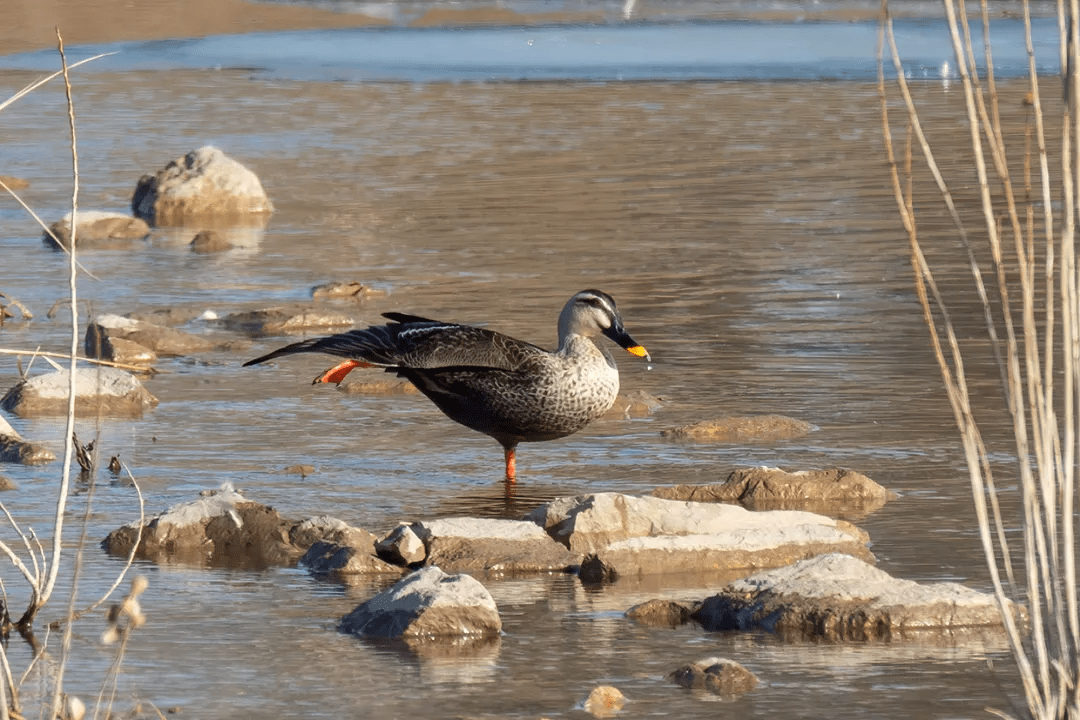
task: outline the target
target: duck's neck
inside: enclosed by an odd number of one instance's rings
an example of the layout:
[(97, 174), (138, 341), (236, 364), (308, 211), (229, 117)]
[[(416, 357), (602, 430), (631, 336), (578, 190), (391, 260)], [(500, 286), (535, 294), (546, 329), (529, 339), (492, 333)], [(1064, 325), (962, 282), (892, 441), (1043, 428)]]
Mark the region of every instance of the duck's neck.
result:
[(557, 353), (560, 357), (577, 359), (590, 358), (603, 358), (611, 367), (615, 367), (614, 361), (605, 348), (595, 342), (592, 338), (575, 333), (570, 333), (562, 337)]

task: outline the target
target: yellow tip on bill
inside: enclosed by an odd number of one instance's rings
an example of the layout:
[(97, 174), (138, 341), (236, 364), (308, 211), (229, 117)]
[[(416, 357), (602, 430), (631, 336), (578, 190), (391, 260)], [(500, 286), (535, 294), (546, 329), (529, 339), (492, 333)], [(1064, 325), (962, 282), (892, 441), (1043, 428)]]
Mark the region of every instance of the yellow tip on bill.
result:
[(633, 346), (627, 349), (628, 352), (636, 356), (641, 357), (648, 357), (649, 355), (645, 348), (639, 345), (640, 346)]

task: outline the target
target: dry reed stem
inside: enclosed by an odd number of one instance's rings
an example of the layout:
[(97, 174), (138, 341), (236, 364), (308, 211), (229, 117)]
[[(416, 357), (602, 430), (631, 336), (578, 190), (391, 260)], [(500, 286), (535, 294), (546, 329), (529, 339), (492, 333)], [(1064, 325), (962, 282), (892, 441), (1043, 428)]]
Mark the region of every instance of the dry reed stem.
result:
[[(121, 363), (99, 359), (81, 356), (77, 356), (78, 361), (98, 365), (117, 368), (142, 373), (157, 374), (159, 371), (151, 367)], [(26, 350), (4, 349), (0, 348), (0, 355), (31, 356), (32, 358), (41, 357), (46, 359), (51, 358), (70, 358), (67, 354), (36, 350)]]

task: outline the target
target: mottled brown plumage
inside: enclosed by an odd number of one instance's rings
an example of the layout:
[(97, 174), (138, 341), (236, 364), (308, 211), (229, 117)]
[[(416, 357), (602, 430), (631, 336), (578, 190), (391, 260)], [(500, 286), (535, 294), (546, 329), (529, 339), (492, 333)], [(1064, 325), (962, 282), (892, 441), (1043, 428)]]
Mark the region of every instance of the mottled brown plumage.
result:
[(608, 352), (593, 341), (601, 333), (635, 355), (648, 358), (647, 352), (625, 332), (614, 299), (598, 290), (585, 290), (570, 298), (559, 318), (559, 348), (553, 352), (484, 328), (441, 322), (399, 313), (384, 314), (392, 323), (294, 343), (244, 364), (251, 365), (294, 353), (322, 352), (348, 359), (320, 376), (315, 382), (339, 382), (353, 367), (376, 366), (408, 379), (452, 420), (497, 439), (505, 448), (506, 478), (512, 482), (515, 476), (515, 447), (521, 442), (552, 440), (575, 433), (611, 408), (619, 391), (618, 370)]

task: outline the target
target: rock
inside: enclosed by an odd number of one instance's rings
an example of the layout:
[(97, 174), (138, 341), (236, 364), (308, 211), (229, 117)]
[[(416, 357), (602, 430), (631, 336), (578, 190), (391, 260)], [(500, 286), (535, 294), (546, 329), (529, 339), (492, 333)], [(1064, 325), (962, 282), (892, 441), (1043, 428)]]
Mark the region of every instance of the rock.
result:
[(12, 190), (20, 190), (30, 187), (30, 183), (24, 179), (7, 175), (0, 175), (0, 183), (2, 183)]
[(642, 625), (662, 627), (676, 627), (688, 623), (695, 609), (674, 601), (658, 599), (653, 599), (634, 606), (626, 611), (626, 616)]
[(759, 682), (757, 677), (738, 662), (723, 658), (711, 657), (681, 667), (668, 675), (668, 680), (687, 688), (697, 690), (708, 690), (731, 699), (755, 688)]
[(401, 568), (385, 561), (375, 554), (374, 537), (371, 542), (360, 545), (342, 544), (320, 541), (313, 544), (301, 558), (299, 564), (314, 574), (338, 578), (342, 576), (381, 573), (401, 573)]
[(36, 465), (48, 463), (56, 460), (55, 454), (45, 446), (28, 442), (0, 415), (0, 462), (15, 463), (27, 465)]
[(300, 475), (303, 480), (316, 472), (315, 466), (308, 464), (295, 464), (286, 467), (281, 471), (283, 474), (292, 475)]
[(662, 573), (715, 573), (744, 568), (776, 567), (827, 552), (845, 552), (872, 560), (872, 556), (866, 547), (868, 536), (850, 523), (807, 512), (795, 511), (752, 512), (733, 505), (682, 502), (609, 493), (557, 499), (530, 512), (528, 519), (543, 526), (551, 536), (575, 552), (586, 554), (578, 574), (584, 582), (612, 581), (623, 575), (641, 576)]
[(595, 717), (602, 718), (614, 717), (623, 707), (626, 700), (624, 695), (616, 688), (612, 686), (598, 686), (592, 690), (582, 705), (583, 709)]
[(760, 467), (734, 470), (724, 483), (716, 485), (680, 485), (655, 489), (652, 493), (654, 497), (686, 501), (739, 503), (751, 510), (780, 509), (803, 509), (832, 516), (858, 515), (867, 513), (896, 498), (896, 494), (884, 488), (866, 476), (850, 470), (838, 469), (786, 472), (777, 468)]
[[(291, 566), (308, 550), (323, 541), (367, 547), (374, 558), (374, 536), (361, 529), (352, 527), (337, 519), (323, 516), (294, 521), (283, 518), (273, 508), (248, 500), (226, 483), (221, 489), (205, 493), (197, 500), (178, 504), (145, 522), (135, 557), (162, 563), (179, 563), (261, 569), (272, 566)], [(139, 537), (138, 524), (131, 524), (110, 532), (101, 546), (113, 555), (127, 556)]]
[(154, 225), (184, 225), (200, 219), (239, 220), (252, 215), (265, 215), (273, 212), (274, 208), (255, 174), (217, 148), (205, 146), (171, 162), (163, 169), (152, 175), (145, 175), (139, 180), (132, 199), (132, 210), (134, 215)]
[(794, 539), (800, 532), (798, 528), (819, 527), (825, 531), (840, 530), (843, 535), (865, 543), (865, 535), (848, 523), (810, 513), (794, 511), (750, 512), (742, 508), (728, 505), (685, 502), (648, 497), (637, 497), (614, 493), (596, 493), (588, 495), (559, 498), (536, 508), (526, 518), (545, 528), (549, 535), (575, 552), (593, 553), (632, 538), (662, 538), (668, 536), (702, 536), (729, 534), (732, 540), (738, 540), (744, 534), (755, 535), (753, 539), (747, 538), (748, 546), (766, 546), (770, 539), (781, 545), (785, 538)]
[(351, 327), (357, 323), (353, 317), (339, 312), (318, 310), (311, 308), (284, 308), (283, 307), (229, 314), (223, 320), (223, 325), (228, 329), (254, 336), (259, 336), (329, 330)]
[(369, 545), (374, 546), (375, 536), (365, 530), (351, 526), (339, 519), (331, 516), (314, 516), (293, 524), (288, 531), (289, 542), (301, 550), (306, 550), (321, 541), (342, 545), (351, 545), (359, 547)]
[(0, 475), (0, 491), (5, 491), (16, 490), (17, 488), (16, 484), (11, 480), (4, 475)]
[(306, 551), (298, 563), (313, 573), (339, 579), (343, 576), (376, 573), (400, 573), (400, 568), (386, 562), (377, 556), (375, 548), (376, 539), (374, 535), (362, 529), (353, 527), (336, 518), (328, 516), (317, 516), (296, 524), (289, 532), (290, 543)]
[[(77, 213), (76, 242), (80, 249), (99, 247), (115, 247), (119, 244), (144, 239), (150, 234), (150, 228), (146, 222), (140, 219), (119, 213), (96, 211), (81, 211)], [(71, 228), (71, 212), (50, 226), (49, 231), (42, 234), (42, 241), (55, 248), (70, 248)]]
[(498, 609), (489, 592), (479, 581), (466, 574), (449, 575), (432, 565), (411, 573), (388, 590), (373, 597), (343, 617), (339, 626), (342, 631), (369, 637), (430, 639), (466, 636), (498, 636), (502, 627)]
[(359, 394), (377, 396), (404, 394), (419, 394), (419, 390), (410, 382), (406, 380), (380, 380), (376, 381), (352, 380), (341, 384), (337, 389), (347, 394)]
[(208, 253), (219, 252), (231, 249), (233, 246), (223, 234), (215, 230), (203, 230), (195, 235), (190, 244), (191, 250), (197, 253)]
[(581, 555), (567, 550), (533, 522), (495, 519), (463, 518), (448, 518), (414, 523), (410, 527), (426, 547), (426, 566), (436, 565), (450, 571), (499, 573), (505, 574), (548, 572), (562, 572), (580, 562)]
[(397, 565), (406, 566), (423, 562), (426, 557), (427, 551), (423, 542), (408, 524), (401, 524), (396, 527), (383, 539), (376, 542), (375, 549), (379, 556), (388, 561)]
[[(930, 630), (945, 631), (967, 627), (1001, 626), (1001, 619), (995, 597), (951, 582), (922, 583), (894, 578), (856, 558), (841, 554), (829, 554), (800, 562), (788, 567), (762, 572), (729, 584), (716, 595), (706, 599), (694, 616), (707, 630), (764, 630), (792, 640), (809, 639), (835, 641), (898, 640), (907, 634)], [(1021, 608), (1010, 604), (1019, 622), (1023, 621)]]
[(619, 394), (613, 406), (605, 413), (605, 417), (614, 418), (632, 418), (647, 417), (661, 407), (662, 399), (641, 390), (637, 390), (626, 394)]
[(730, 417), (696, 423), (661, 431), (662, 436), (677, 440), (714, 441), (772, 441), (802, 437), (814, 429), (810, 424), (800, 420), (777, 415), (763, 415), (765, 416)]
[[(148, 392), (134, 375), (118, 368), (108, 367), (79, 367), (76, 372), (76, 396), (75, 411), (78, 416), (91, 416), (140, 417), (146, 410), (158, 405), (158, 400)], [(0, 401), (0, 408), (22, 417), (66, 415), (68, 406), (69, 372), (65, 369), (45, 374), (20, 382), (9, 390)]]
[[(281, 518), (274, 509), (248, 500), (227, 485), (221, 489), (194, 501), (177, 504), (145, 523), (135, 556), (161, 563), (176, 562), (202, 565), (207, 564), (254, 568), (293, 564), (302, 552), (288, 541), (289, 522)], [(140, 532), (137, 524), (122, 527), (109, 533), (102, 546), (110, 554), (122, 556), (129, 554)]]
[(354, 281), (350, 282), (332, 282), (312, 287), (312, 298), (316, 300), (339, 299), (353, 299), (360, 300), (370, 297), (385, 297), (388, 293), (384, 290), (378, 290), (365, 285), (359, 282)]
[[(132, 361), (139, 356), (133, 348), (140, 345), (149, 355), (171, 356), (182, 356), (212, 350), (216, 346), (213, 342), (189, 333), (144, 321), (111, 314), (102, 314), (88, 324), (84, 343), (86, 355), (121, 362), (128, 362), (117, 358), (128, 352)], [(117, 340), (135, 344), (129, 345), (122, 342), (118, 345)]]

